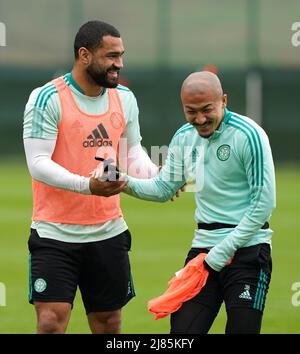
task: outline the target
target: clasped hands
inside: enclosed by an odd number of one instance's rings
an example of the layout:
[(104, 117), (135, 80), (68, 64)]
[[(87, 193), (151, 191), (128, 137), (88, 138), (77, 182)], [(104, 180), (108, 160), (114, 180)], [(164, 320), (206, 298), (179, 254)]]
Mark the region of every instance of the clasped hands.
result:
[(127, 176), (124, 174), (120, 174), (116, 166), (112, 165), (113, 159), (106, 160), (102, 158), (97, 157), (96, 160), (102, 161), (90, 174), (90, 180), (89, 187), (92, 195), (108, 197), (113, 195), (118, 194), (125, 190), (127, 186)]

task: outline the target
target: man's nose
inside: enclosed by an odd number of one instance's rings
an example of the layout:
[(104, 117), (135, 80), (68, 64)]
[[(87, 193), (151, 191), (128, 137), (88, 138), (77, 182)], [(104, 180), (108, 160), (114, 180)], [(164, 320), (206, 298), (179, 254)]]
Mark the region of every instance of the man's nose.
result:
[(123, 68), (123, 58), (121, 57), (117, 57), (119, 58), (115, 58), (114, 65), (116, 68), (121, 69)]
[(200, 112), (198, 112), (196, 117), (194, 121), (194, 123), (201, 125), (206, 123), (207, 119), (206, 119), (205, 115), (204, 115)]

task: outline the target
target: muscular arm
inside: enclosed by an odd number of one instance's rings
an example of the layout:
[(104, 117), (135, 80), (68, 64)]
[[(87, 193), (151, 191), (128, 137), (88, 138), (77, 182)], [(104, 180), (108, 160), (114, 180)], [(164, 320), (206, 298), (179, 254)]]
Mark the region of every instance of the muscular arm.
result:
[(155, 177), (158, 173), (159, 167), (155, 165), (147, 154), (143, 149), (139, 142), (138, 144), (131, 147), (126, 151), (120, 151), (119, 158), (119, 168), (130, 176), (140, 179), (146, 179)]
[(24, 146), (28, 168), (32, 177), (33, 178), (41, 182), (45, 183), (54, 187), (63, 189), (84, 194), (91, 194), (89, 187), (89, 178), (77, 175), (70, 172), (55, 162), (51, 159), (55, 146), (56, 140), (50, 140), (31, 138), (29, 138), (24, 140)]
[(32, 177), (33, 178), (48, 185), (58, 188), (84, 194), (93, 194), (103, 196), (108, 196), (120, 193), (127, 183), (123, 182), (101, 182), (95, 179), (82, 176), (72, 173), (52, 160), (51, 157), (55, 147), (56, 140), (51, 140), (32, 138), (23, 139), (28, 168)]
[(178, 145), (177, 138), (173, 138), (172, 142), (171, 142), (166, 161), (159, 174), (154, 178), (146, 180), (139, 179), (131, 177), (128, 177), (128, 186), (124, 192), (137, 198), (152, 201), (163, 202), (167, 201), (174, 196), (177, 191), (185, 184), (184, 167), (184, 162), (182, 156), (182, 152), (180, 149), (180, 145)]
[(139, 117), (139, 111), (136, 99), (133, 93), (129, 89), (122, 87), (118, 91), (122, 102), (126, 121), (126, 126), (119, 145), (119, 150), (118, 163), (121, 170), (130, 176), (142, 179), (151, 178), (157, 175), (159, 169), (151, 160), (147, 154), (143, 149), (140, 142), (142, 139), (140, 132)]

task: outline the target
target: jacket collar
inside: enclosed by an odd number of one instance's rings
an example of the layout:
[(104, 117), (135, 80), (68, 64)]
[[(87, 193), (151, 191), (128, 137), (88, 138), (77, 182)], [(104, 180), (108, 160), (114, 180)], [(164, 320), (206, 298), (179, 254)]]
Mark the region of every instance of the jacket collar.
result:
[(223, 133), (226, 128), (226, 126), (230, 118), (231, 112), (225, 107), (223, 120), (222, 121), (218, 129), (214, 131), (214, 133), (207, 139), (211, 141), (218, 139), (222, 133)]

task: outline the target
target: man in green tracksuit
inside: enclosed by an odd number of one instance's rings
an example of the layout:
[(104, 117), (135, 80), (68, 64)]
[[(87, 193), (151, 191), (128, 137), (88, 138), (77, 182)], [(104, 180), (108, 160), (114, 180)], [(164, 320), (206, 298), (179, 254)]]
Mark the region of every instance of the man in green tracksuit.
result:
[[(157, 177), (149, 180), (138, 180), (128, 176), (127, 193), (138, 198), (153, 201), (167, 201), (187, 182), (193, 181), (196, 203), (195, 219), (198, 226), (195, 232), (191, 248), (186, 259), (186, 263), (201, 252), (207, 253), (205, 264), (210, 273), (205, 287), (192, 299), (184, 303), (180, 309), (171, 315), (171, 333), (206, 333), (207, 334), (224, 300), (227, 313), (226, 333), (260, 333), (262, 317), (272, 269), (271, 252), (271, 240), (272, 232), (268, 222), (275, 205), (275, 177), (272, 155), (267, 135), (262, 128), (249, 118), (230, 111), (226, 108), (227, 98), (223, 92), (221, 84), (217, 76), (208, 72), (197, 72), (188, 76), (182, 85), (181, 98), (187, 123), (176, 132), (169, 147), (168, 159)], [(233, 257), (232, 264), (226, 264)]]

